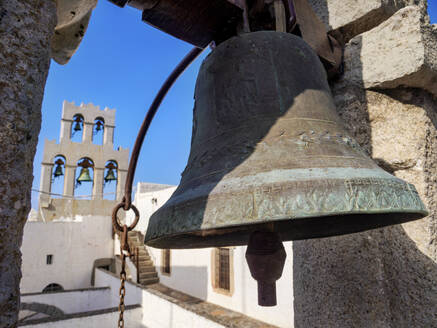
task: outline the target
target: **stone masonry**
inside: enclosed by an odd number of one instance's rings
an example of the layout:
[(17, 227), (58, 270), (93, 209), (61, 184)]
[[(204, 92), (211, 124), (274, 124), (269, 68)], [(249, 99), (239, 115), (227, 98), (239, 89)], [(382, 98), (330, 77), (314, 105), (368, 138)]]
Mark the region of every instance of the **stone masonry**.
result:
[(0, 5), (0, 141), (2, 148), (0, 159), (2, 167), (0, 171), (0, 299), (0, 327), (16, 327), (19, 307), (19, 284), (21, 277), (21, 255), (20, 250), (24, 224), (30, 208), (30, 194), (33, 177), (32, 173), (33, 161), (37, 143), (41, 120), (41, 105), (51, 57), (63, 64), (67, 62), (81, 42), (92, 11), (98, 0), (2, 0)]
[(0, 3), (0, 142), (1, 146), (0, 159), (0, 271), (0, 327), (15, 327), (19, 308), (19, 284), (21, 276), (21, 258), (20, 247), (22, 240), (23, 227), (30, 208), (33, 160), (40, 128), (41, 116), (40, 111), (44, 88), (50, 62), (50, 41), (56, 22), (56, 8), (54, 0), (5, 0)]
[[(295, 327), (377, 327), (437, 327), (437, 97), (437, 36), (435, 26), (429, 25), (425, 1), (371, 1), (361, 2), (355, 1), (323, 0), (317, 2), (317, 11), (334, 33), (349, 41), (345, 45), (345, 74), (331, 85), (336, 104), (345, 125), (379, 165), (391, 173), (415, 185), (430, 213), (427, 218), (399, 226), (333, 238), (294, 242), (293, 247), (294, 269), (294, 295)], [(372, 18), (375, 12), (380, 13)]]
[[(415, 184), (430, 212), (429, 217), (412, 223), (352, 235), (293, 243), (294, 273), (294, 327), (437, 327), (437, 123), (437, 74), (436, 27), (429, 24), (425, 0), (310, 0), (318, 14), (334, 35), (345, 43), (345, 75), (331, 85), (338, 109), (347, 127), (359, 142), (380, 165), (397, 176)], [(51, 54), (61, 63), (68, 61), (82, 38), (95, 1), (58, 1), (58, 15), (65, 24), (57, 27), (59, 40), (53, 39), (52, 51), (50, 55), (50, 42), (56, 23), (56, 2), (51, 0), (3, 0), (0, 5), (0, 140), (2, 144), (0, 182), (0, 327), (15, 327), (19, 305), (20, 253), (23, 226), (30, 206), (30, 191), (32, 179), (32, 163), (40, 127), (40, 107)], [(72, 17), (61, 10), (77, 6)]]
[[(129, 149), (120, 147), (115, 150), (113, 140), (115, 125), (115, 109), (106, 108), (102, 110), (93, 104), (82, 104), (78, 106), (71, 102), (64, 101), (63, 105), (59, 143), (54, 140), (45, 140), (41, 173), (39, 207), (38, 211), (39, 219), (50, 221), (66, 215), (73, 217), (77, 215), (108, 215), (108, 208), (113, 208), (123, 196), (128, 166)], [(75, 178), (79, 168), (78, 163), (82, 158), (87, 158), (93, 162), (93, 183), (92, 200), (75, 199)], [(56, 156), (62, 156), (65, 163), (65, 174), (63, 178), (63, 198), (54, 198), (50, 195)], [(105, 167), (110, 160), (116, 164), (115, 174), (117, 178), (115, 200), (103, 199)], [(72, 131), (75, 123), (73, 119), (77, 114), (83, 118), (82, 142), (75, 142), (71, 140)], [(103, 145), (93, 143), (93, 134), (96, 119), (101, 119), (103, 123)]]

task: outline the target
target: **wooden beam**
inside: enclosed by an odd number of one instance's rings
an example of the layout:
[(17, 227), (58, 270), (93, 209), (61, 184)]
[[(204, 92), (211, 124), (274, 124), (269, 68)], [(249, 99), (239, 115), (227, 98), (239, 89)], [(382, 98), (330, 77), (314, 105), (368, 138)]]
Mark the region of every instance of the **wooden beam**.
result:
[(236, 26), (242, 19), (243, 10), (238, 5), (240, 4), (239, 0), (201, 0), (152, 0), (142, 1), (136, 0), (136, 7), (140, 7), (139, 2), (144, 3), (142, 18), (143, 21), (175, 37), (199, 47), (206, 47), (213, 40), (221, 41), (230, 37), (236, 34)]

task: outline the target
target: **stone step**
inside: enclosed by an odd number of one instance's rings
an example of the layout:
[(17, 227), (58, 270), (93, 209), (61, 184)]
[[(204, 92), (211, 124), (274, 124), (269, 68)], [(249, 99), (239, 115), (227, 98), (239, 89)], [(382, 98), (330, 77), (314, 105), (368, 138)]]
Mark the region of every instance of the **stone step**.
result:
[[(140, 248), (138, 251), (138, 255), (141, 256), (149, 256), (149, 253), (143, 249)], [(135, 252), (135, 249), (131, 248), (132, 252), (136, 253)]]
[(159, 275), (155, 272), (141, 272), (139, 276), (141, 281), (141, 279), (144, 279), (157, 278), (158, 276)]
[[(137, 262), (140, 267), (143, 266), (154, 266), (154, 264), (152, 260), (153, 259), (147, 258), (140, 258), (138, 262)], [(136, 264), (135, 260), (134, 263)]]
[(146, 279), (140, 279), (140, 284), (145, 285), (154, 284), (159, 282), (159, 278), (148, 278)]
[(148, 254), (147, 250), (143, 247), (145, 246), (140, 246), (130, 245), (130, 246), (133, 252), (135, 249), (136, 248), (137, 248), (140, 254), (141, 253)]
[(139, 264), (140, 268), (142, 266), (152, 266), (152, 267), (154, 266), (152, 261), (148, 259), (144, 260), (141, 260), (140, 258)]
[(155, 267), (153, 266), (141, 266), (140, 264), (140, 267), (139, 272), (142, 273), (156, 272)]
[(143, 247), (135, 247), (135, 245), (130, 244), (131, 251), (135, 253), (135, 249), (137, 248), (138, 249), (138, 253), (141, 255), (142, 254), (148, 255), (148, 254), (147, 250)]

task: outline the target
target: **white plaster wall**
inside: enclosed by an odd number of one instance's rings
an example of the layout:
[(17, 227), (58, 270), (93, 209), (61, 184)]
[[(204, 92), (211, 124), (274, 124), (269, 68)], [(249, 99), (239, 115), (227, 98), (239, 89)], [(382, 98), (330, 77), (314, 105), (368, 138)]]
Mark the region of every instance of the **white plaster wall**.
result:
[[(82, 317), (43, 323), (31, 325), (25, 327), (46, 328), (92, 328), (115, 327), (118, 321), (118, 310), (113, 312)], [(125, 322), (125, 326), (131, 328), (147, 328), (141, 323), (142, 309), (140, 308), (133, 309), (127, 309), (124, 316)]]
[[(95, 259), (113, 257), (112, 225), (110, 216), (87, 216), (85, 217), (76, 217), (76, 221), (31, 222), (27, 222), (24, 228), (24, 235), (21, 249), (22, 253), (22, 271), (23, 275), (20, 287), (22, 293), (40, 292), (50, 283), (58, 283), (65, 289), (77, 289), (90, 287), (92, 269)], [(49, 254), (53, 254), (53, 264), (47, 266), (45, 257)]]
[(245, 258), (246, 247), (233, 247), (234, 278), (234, 293), (230, 296), (218, 293), (212, 289), (212, 278), (211, 265), (212, 249), (171, 250), (171, 276), (161, 274), (161, 250), (148, 247), (149, 253), (152, 257), (158, 272), (161, 283), (172, 288), (207, 301), (241, 313), (259, 320), (281, 327), (294, 327), (293, 297), (292, 242), (285, 242), (284, 246), (287, 252), (287, 257), (282, 276), (277, 282), (277, 307), (260, 307), (257, 303), (257, 283), (251, 276)]
[(92, 288), (94, 289), (82, 290), (78, 290), (50, 293), (26, 295), (21, 295), (21, 303), (31, 303), (33, 302), (51, 305), (55, 306), (63, 311), (64, 313), (69, 314), (105, 309), (112, 307), (111, 306), (111, 290), (108, 288)]
[(144, 290), (142, 297), (143, 316), (142, 323), (149, 328), (191, 328), (195, 327), (204, 328), (224, 328), (225, 326), (219, 324), (197, 314), (187, 310), (153, 294), (149, 293)]
[[(136, 193), (133, 203), (138, 209), (140, 213), (140, 219), (135, 229), (135, 230), (139, 231), (145, 235), (150, 216), (153, 213), (167, 201), (173, 193), (176, 190), (177, 186), (173, 186), (165, 189), (143, 193)], [(132, 210), (127, 213), (127, 223), (130, 224), (134, 218)], [(157, 199), (157, 204), (152, 203), (152, 199)]]
[[(191, 328), (195, 327), (208, 328), (223, 328), (223, 326), (197, 314), (187, 310), (156, 295), (145, 289), (143, 289), (137, 285), (127, 282), (126, 289), (125, 305), (142, 304), (142, 324), (148, 328)], [(120, 283), (119, 278), (101, 269), (96, 269), (96, 286), (110, 286), (112, 293), (112, 306), (117, 306), (119, 301), (118, 294)]]
[[(119, 305), (119, 298), (120, 278), (116, 275), (105, 270), (100, 269), (96, 269), (95, 274), (95, 287), (109, 287), (110, 289), (109, 307), (115, 307)], [(124, 300), (125, 305), (142, 304), (142, 289), (134, 284), (127, 281), (125, 285), (126, 292)]]
[[(230, 296), (224, 295), (213, 290), (212, 285), (211, 258), (213, 249), (171, 250), (171, 276), (161, 274), (161, 250), (148, 247), (149, 253), (156, 267), (161, 283), (169, 287), (232, 310), (240, 312), (246, 315), (268, 323), (282, 327), (293, 327), (294, 318), (293, 303), (293, 274), (292, 243), (287, 241), (284, 245), (287, 252), (287, 257), (282, 276), (277, 282), (277, 299), (278, 305), (274, 307), (260, 307), (257, 303), (257, 283), (251, 276), (245, 258), (246, 247), (233, 247), (234, 278), (234, 293)], [(140, 212), (140, 222), (136, 229), (145, 234), (150, 215), (167, 201), (177, 186), (153, 192), (136, 193), (134, 203)], [(152, 204), (152, 198), (157, 198), (158, 202), (157, 206)], [(132, 215), (128, 218), (129, 224), (132, 219)]]

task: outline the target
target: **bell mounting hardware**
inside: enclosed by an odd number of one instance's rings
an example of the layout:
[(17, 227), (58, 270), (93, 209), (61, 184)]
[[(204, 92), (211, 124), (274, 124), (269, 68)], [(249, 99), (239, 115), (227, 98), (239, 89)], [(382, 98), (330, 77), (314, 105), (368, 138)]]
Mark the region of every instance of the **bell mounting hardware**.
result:
[[(113, 211), (114, 229), (120, 233), (123, 259), (128, 255), (127, 231), (133, 229), (139, 218), (138, 210), (131, 203), (132, 182), (142, 142), (161, 101), (175, 80), (208, 44), (215, 43), (212, 52), (203, 63), (196, 82), (193, 132), (189, 159), (178, 188), (167, 202), (151, 216), (145, 238), (146, 245), (159, 248), (191, 248), (248, 245), (246, 257), (252, 275), (258, 282), (258, 301), (261, 306), (276, 306), (275, 281), (281, 276), (286, 254), (281, 241), (327, 237), (358, 232), (419, 219), (428, 214), (414, 186), (399, 179), (379, 168), (344, 128), (335, 108), (327, 79), (341, 73), (342, 48), (339, 42), (326, 32), (325, 26), (316, 15), (307, 0), (130, 0), (112, 1), (120, 6), (130, 5), (143, 11), (144, 21), (195, 46), (165, 82), (151, 106), (142, 125), (132, 153), (123, 201)], [(136, 211), (136, 221), (129, 227), (118, 224), (117, 213), (121, 208)]]

